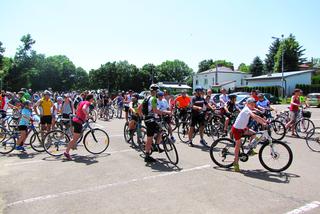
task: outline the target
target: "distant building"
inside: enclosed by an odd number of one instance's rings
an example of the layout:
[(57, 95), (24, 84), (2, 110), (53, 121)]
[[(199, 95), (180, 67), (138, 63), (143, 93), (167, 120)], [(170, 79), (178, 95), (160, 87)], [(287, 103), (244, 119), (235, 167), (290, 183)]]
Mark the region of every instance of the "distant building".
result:
[[(311, 80), (312, 74), (315, 70), (303, 70), (305, 71), (300, 71), (284, 72), (284, 91), (286, 96), (290, 96), (296, 87), (297, 84), (311, 84)], [(282, 73), (273, 73), (271, 74), (258, 76), (254, 77), (250, 77), (245, 79), (246, 83), (246, 86), (251, 87), (255, 87), (274, 86), (278, 86), (282, 87)]]
[(206, 89), (213, 88), (220, 88), (222, 87), (227, 89), (234, 90), (236, 86), (237, 87), (243, 86), (246, 84), (245, 79), (251, 77), (252, 75), (250, 74), (238, 71), (233, 71), (232, 69), (226, 67), (222, 67), (224, 66), (212, 69), (199, 73), (195, 74), (193, 78), (193, 88), (194, 88), (198, 85), (200, 85)]

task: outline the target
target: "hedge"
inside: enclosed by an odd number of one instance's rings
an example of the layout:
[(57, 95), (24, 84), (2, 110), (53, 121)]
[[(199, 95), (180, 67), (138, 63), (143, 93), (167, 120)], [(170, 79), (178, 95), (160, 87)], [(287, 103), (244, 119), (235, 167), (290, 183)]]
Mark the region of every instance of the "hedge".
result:
[(297, 84), (296, 87), (297, 88), (301, 89), (305, 95), (311, 93), (320, 93), (320, 84), (304, 85), (306, 84)]
[(251, 92), (253, 90), (258, 90), (262, 93), (269, 93), (275, 96), (275, 97), (279, 97), (281, 94), (281, 92), (282, 88), (278, 86), (268, 86), (264, 87), (241, 87), (235, 88), (235, 92)]

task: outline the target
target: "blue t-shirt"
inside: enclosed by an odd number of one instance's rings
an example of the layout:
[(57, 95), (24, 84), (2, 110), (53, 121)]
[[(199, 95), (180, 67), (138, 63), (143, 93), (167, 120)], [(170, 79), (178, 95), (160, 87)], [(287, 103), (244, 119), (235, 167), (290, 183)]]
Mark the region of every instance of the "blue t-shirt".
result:
[(258, 106), (263, 108), (267, 108), (270, 104), (270, 102), (266, 99), (265, 99), (262, 101), (259, 100), (256, 104)]
[(19, 126), (28, 126), (30, 123), (30, 119), (28, 119), (22, 116), (25, 116), (31, 118), (32, 116), (32, 111), (30, 109), (24, 108), (23, 108), (21, 112), (21, 118), (19, 122)]

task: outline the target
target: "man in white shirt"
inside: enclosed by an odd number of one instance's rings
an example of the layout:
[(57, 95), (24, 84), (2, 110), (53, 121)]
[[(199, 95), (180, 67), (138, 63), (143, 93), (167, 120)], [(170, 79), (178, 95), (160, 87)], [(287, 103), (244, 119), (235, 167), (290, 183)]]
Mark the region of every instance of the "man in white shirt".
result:
[[(158, 91), (157, 108), (161, 111), (169, 111), (169, 105), (167, 101), (164, 97), (164, 92), (160, 91), (159, 93)], [(171, 115), (165, 115), (164, 118), (165, 121), (168, 125), (168, 131), (172, 141), (175, 142), (175, 139), (172, 134), (171, 119)]]
[(224, 108), (226, 104), (229, 100), (229, 98), (227, 94), (227, 92), (225, 88), (221, 88), (220, 93), (221, 91), (221, 94), (219, 98), (220, 103), (220, 107), (223, 108)]
[(254, 134), (255, 132), (247, 128), (249, 121), (250, 117), (254, 120), (263, 125), (267, 125), (267, 121), (259, 116), (254, 114), (252, 111), (255, 108), (256, 104), (254, 99), (253, 98), (249, 98), (246, 105), (239, 114), (233, 126), (232, 127), (232, 134), (236, 142), (235, 151), (234, 168), (236, 172), (240, 172), (239, 163), (238, 165), (239, 158), (239, 154), (240, 150), (241, 140), (240, 140), (243, 135), (251, 135), (251, 139), (255, 138)]

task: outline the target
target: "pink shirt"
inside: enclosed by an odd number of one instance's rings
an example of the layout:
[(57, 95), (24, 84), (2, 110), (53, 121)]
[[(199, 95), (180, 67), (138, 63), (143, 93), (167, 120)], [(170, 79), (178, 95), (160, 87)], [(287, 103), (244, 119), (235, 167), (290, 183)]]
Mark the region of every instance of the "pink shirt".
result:
[(89, 107), (90, 103), (89, 101), (81, 101), (78, 106), (76, 112), (76, 117), (73, 118), (73, 121), (77, 123), (83, 124), (85, 122), (86, 118), (86, 116), (84, 112), (83, 111), (83, 106), (86, 105)]

